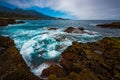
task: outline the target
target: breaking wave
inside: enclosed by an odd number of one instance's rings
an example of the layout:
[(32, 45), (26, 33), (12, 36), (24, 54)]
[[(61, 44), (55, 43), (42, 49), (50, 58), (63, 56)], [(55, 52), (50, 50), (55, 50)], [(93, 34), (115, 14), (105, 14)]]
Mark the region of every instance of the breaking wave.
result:
[[(22, 55), (24, 59), (28, 65), (31, 69), (31, 70), (36, 76), (40, 77), (41, 74), (43, 70), (51, 65), (51, 61), (55, 63), (57, 63), (58, 59), (59, 59), (60, 55), (67, 47), (71, 45), (73, 41), (77, 41), (82, 43), (91, 42), (97, 41), (101, 39), (101, 35), (99, 33), (85, 30), (87, 32), (85, 33), (80, 33), (82, 34), (74, 33), (67, 33), (62, 30), (63, 29), (59, 29), (57, 30), (45, 30), (40, 32), (42, 33), (36, 34), (36, 35), (26, 42), (25, 42), (20, 51), (20, 52)], [(47, 63), (48, 62), (50, 63)]]

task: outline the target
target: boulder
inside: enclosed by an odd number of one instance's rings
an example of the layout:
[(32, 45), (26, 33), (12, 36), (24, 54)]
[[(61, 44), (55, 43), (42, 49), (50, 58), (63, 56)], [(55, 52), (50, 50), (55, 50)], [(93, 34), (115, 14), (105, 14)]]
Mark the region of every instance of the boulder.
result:
[(68, 27), (68, 28), (64, 30), (64, 32), (71, 33), (84, 33), (84, 28), (81, 27), (77, 28), (72, 27)]
[(71, 33), (76, 29), (73, 27), (69, 27), (63, 32)]

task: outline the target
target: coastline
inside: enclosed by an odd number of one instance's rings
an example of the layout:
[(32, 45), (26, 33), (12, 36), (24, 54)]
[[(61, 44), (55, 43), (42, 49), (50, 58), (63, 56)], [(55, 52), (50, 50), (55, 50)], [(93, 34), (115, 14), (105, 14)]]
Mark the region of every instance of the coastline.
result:
[(4, 26), (8, 26), (10, 24), (22, 24), (26, 22), (20, 20), (18, 21), (14, 19), (10, 18), (12, 19), (8, 18), (0, 18), (0, 27)]
[(120, 22), (114, 22), (107, 24), (108, 23), (104, 24), (98, 24), (95, 26), (106, 28), (113, 28), (120, 29)]
[(34, 75), (34, 74), (30, 72), (29, 68), (23, 59), (18, 50), (15, 46), (14, 41), (8, 37), (4, 37), (0, 36), (0, 80), (40, 80), (39, 78)]
[[(60, 61), (59, 64), (60, 66), (61, 64), (62, 68), (57, 65), (52, 65), (48, 68), (44, 70), (43, 71), (42, 76), (44, 77), (48, 77), (48, 80), (60, 80), (64, 79), (66, 80), (71, 79), (76, 80), (80, 79), (85, 80), (101, 80), (106, 79), (106, 80), (110, 79), (117, 80), (115, 79), (120, 79), (120, 75), (119, 71), (120, 67), (119, 63), (120, 55), (120, 37), (116, 38), (112, 38), (108, 37), (110, 38), (105, 38), (97, 42), (89, 43), (82, 44), (82, 43), (75, 42), (64, 51), (61, 55)], [(14, 41), (7, 37), (1, 37), (0, 35), (0, 60), (1, 68), (0, 66), (1, 75), (0, 73), (1, 79), (2, 80), (23, 80), (21, 79), (28, 80), (41, 80), (38, 78), (30, 72), (29, 68), (24, 61), (18, 50), (15, 48)], [(58, 74), (58, 73), (62, 73), (63, 74)]]
[[(115, 80), (119, 80), (120, 78), (120, 72), (119, 74), (120, 67), (119, 63), (120, 59), (120, 37), (116, 38), (111, 37), (107, 37), (99, 41), (91, 43), (87, 43), (83, 44), (84, 43), (73, 42), (72, 45), (67, 48), (61, 55), (61, 57), (59, 61), (59, 65), (62, 67), (58, 70), (56, 70), (56, 67), (60, 67), (57, 65), (52, 65), (43, 71), (42, 76), (44, 77), (48, 77), (48, 80), (59, 80), (57, 79), (63, 80), (61, 79), (70, 80), (68, 79), (77, 80), (111, 80), (109, 79)], [(59, 76), (59, 73), (63, 73), (61, 74)], [(62, 78), (61, 76), (62, 74)]]

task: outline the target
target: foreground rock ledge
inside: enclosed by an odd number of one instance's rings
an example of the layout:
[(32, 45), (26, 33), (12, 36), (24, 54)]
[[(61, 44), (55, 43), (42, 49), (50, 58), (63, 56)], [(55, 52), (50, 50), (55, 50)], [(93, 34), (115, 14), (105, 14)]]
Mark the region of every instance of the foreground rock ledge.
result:
[(27, 67), (26, 63), (25, 63), (20, 54), (18, 50), (15, 48), (14, 41), (7, 37), (4, 37), (0, 36), (0, 80), (41, 80), (35, 76), (30, 72), (29, 67)]
[[(61, 69), (53, 68), (58, 66), (51, 66), (44, 70), (42, 74), (45, 75), (47, 75), (48, 79), (49, 80), (120, 80), (120, 37), (118, 38), (105, 38), (102, 40), (97, 42), (91, 43), (82, 44), (77, 42), (73, 42), (73, 44), (66, 49), (61, 55), (60, 61), (59, 64), (61, 67)], [(63, 74), (60, 74), (58, 73), (62, 73)], [(45, 77), (44, 75), (43, 77)], [(62, 71), (63, 70), (65, 71)]]

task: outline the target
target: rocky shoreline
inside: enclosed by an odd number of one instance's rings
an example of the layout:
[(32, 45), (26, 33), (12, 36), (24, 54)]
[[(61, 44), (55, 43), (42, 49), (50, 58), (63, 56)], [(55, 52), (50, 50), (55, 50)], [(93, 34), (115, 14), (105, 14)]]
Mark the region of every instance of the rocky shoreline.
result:
[(95, 26), (99, 26), (105, 28), (115, 28), (120, 29), (120, 22), (112, 22), (114, 23), (106, 24), (99, 24)]
[(10, 24), (22, 24), (26, 22), (23, 21), (17, 21), (14, 19), (4, 18), (0, 18), (0, 26), (8, 26)]
[(54, 64), (49, 67), (48, 68), (43, 70), (42, 75), (41, 75), (43, 78), (48, 77), (48, 80), (120, 80), (120, 37), (118, 38), (105, 38), (100, 41), (92, 43), (86, 43), (84, 44), (76, 42), (72, 42), (74, 43), (66, 49), (61, 55), (61, 57), (58, 64), (56, 65)]
[[(120, 78), (120, 37), (116, 38), (105, 38), (100, 41), (91, 43), (87, 43), (83, 44), (84, 43), (73, 42), (71, 46), (70, 46), (62, 53), (58, 64), (54, 64), (49, 67), (42, 72), (41, 76), (45, 78), (48, 77), (48, 80), (119, 80)], [(24, 61), (18, 50), (15, 48), (14, 41), (7, 37), (4, 37), (0, 36), (0, 79), (3, 80), (41, 80), (35, 76), (30, 72), (29, 68)]]
[(8, 37), (4, 37), (0, 36), (0, 80), (40, 80), (40, 79), (30, 72), (29, 68), (25, 62), (24, 61), (22, 57), (19, 52), (15, 46), (14, 41), (12, 40)]

